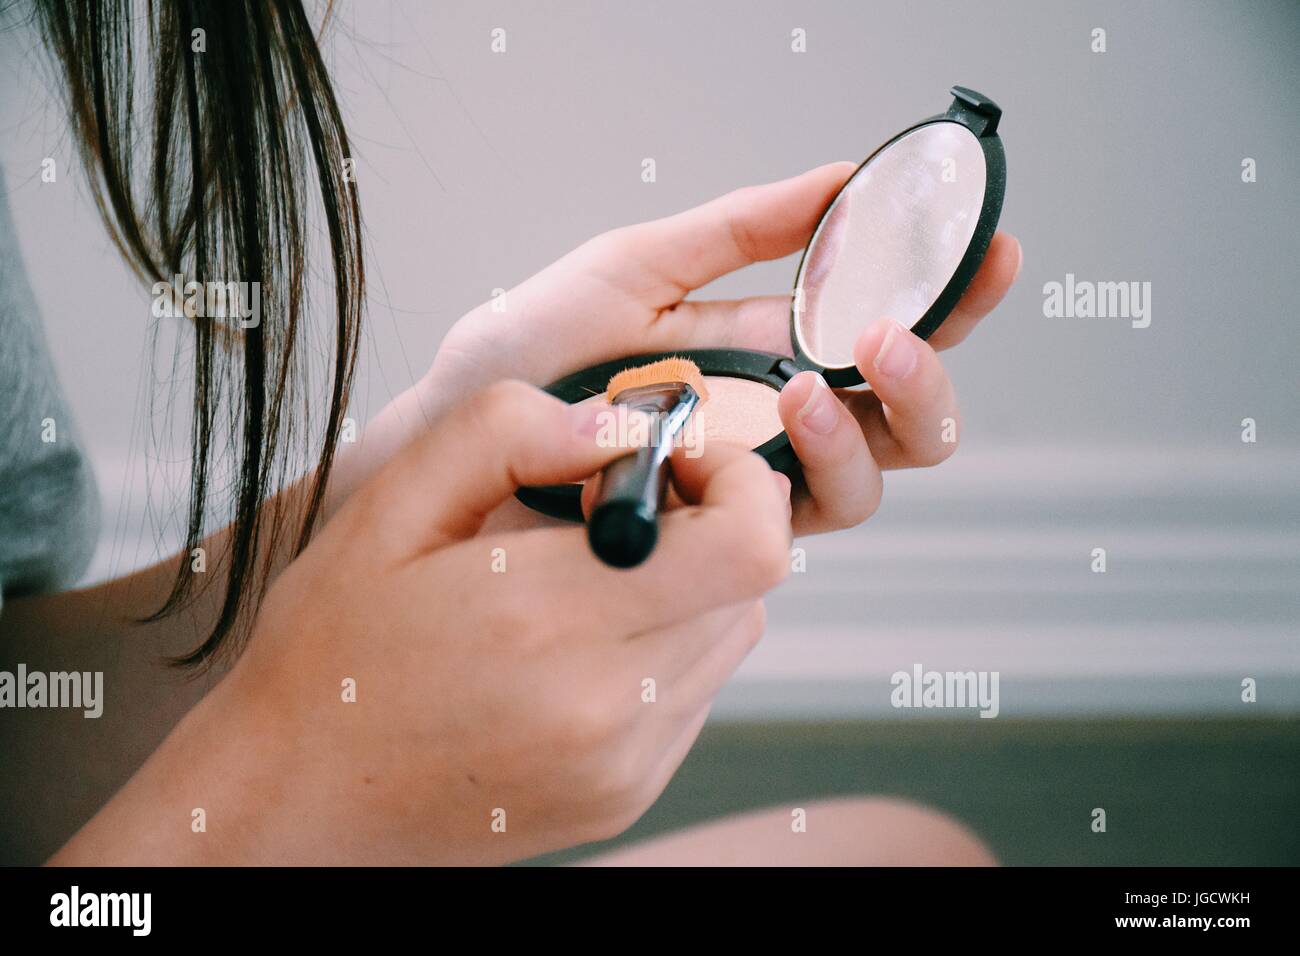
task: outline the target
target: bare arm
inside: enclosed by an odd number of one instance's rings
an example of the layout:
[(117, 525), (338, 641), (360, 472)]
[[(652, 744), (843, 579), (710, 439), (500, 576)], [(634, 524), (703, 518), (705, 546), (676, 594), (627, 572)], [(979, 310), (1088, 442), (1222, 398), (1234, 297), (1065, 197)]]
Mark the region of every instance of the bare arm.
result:
[[(571, 407), (518, 383), (502, 383), (443, 420), (352, 496), (278, 580), (258, 616), (254, 637), (235, 666), (181, 721), (116, 793), (50, 861), (75, 864), (282, 863), (505, 863), (616, 833), (639, 816), (661, 791), (697, 735), (713, 696), (756, 641), (764, 623), (759, 598), (788, 571), (788, 500), (763, 460), (725, 444), (677, 469), (686, 505), (666, 515), (657, 561), (638, 570), (636, 584), (595, 560), (580, 527), (535, 529), (492, 537), (512, 557), (509, 577), (494, 572), (479, 534), (485, 516), (523, 483), (554, 483), (585, 478), (623, 451), (597, 441), (599, 407)], [(646, 671), (674, 686), (674, 704), (647, 710), (638, 688)], [(52, 806), (77, 781), (75, 773), (27, 780)], [(340, 677), (355, 679), (357, 701), (340, 694)], [(191, 825), (197, 809), (205, 811), (202, 834)], [(494, 828), (495, 816), (509, 812), (509, 828)], [(726, 568), (701, 584), (704, 569)]]
[[(6, 709), (0, 712), (0, 748), (4, 768), (0, 781), (0, 863), (36, 863), (46, 859), (135, 773), (178, 723), (226, 673), (229, 665), (218, 665), (200, 674), (179, 671), (165, 661), (197, 646), (217, 618), (223, 589), (217, 572), (191, 608), (157, 622), (141, 625), (137, 620), (163, 605), (180, 555), (92, 588), (6, 601), (0, 617), (0, 670), (14, 672), (20, 662), (31, 672), (103, 672), (104, 704), (101, 717), (88, 719), (74, 709)], [(414, 435), (428, 426), (423, 385), (405, 391), (368, 425), (360, 442), (341, 446), (323, 511), (326, 521), (348, 496)], [(304, 479), (265, 507), (297, 508), (309, 483)], [(207, 538), (204, 546), (212, 557), (223, 553), (227, 531), (223, 529)], [(275, 578), (292, 557), (287, 544), (271, 563)]]

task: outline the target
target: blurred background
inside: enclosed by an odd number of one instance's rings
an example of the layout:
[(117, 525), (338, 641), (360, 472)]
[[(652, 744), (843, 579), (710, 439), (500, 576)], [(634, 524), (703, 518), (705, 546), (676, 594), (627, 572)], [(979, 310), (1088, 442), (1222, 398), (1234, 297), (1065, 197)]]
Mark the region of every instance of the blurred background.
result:
[[(805, 565), (770, 601), (770, 633), (720, 698), (696, 752), (629, 839), (739, 808), (847, 791), (905, 794), (957, 813), (1012, 863), (1300, 863), (1300, 836), (1291, 820), (1300, 800), (1300, 375), (1300, 329), (1293, 300), (1300, 240), (1299, 5), (1293, 2), (1008, 3), (516, 3), (399, 1), (337, 3), (327, 48), (353, 141), (370, 247), (370, 327), (353, 415), (363, 421), (425, 371), (447, 327), (498, 288), (509, 288), (601, 230), (683, 209), (745, 184), (779, 179), (835, 159), (859, 160), (900, 129), (946, 108), (953, 83), (977, 88), (1001, 104), (1009, 180), (1001, 226), (1021, 238), (1026, 260), (1016, 288), (970, 340), (945, 357), (963, 403), (962, 450), (939, 469), (888, 476), (880, 514), (856, 531), (799, 541)], [(148, 295), (122, 267), (88, 198), (33, 35), (18, 27), (0, 34), (0, 157), (27, 264), (67, 392), (100, 477), (106, 520), (91, 580), (117, 575), (171, 551), (178, 466), (149, 458)], [(1000, 672), (1000, 716), (891, 708), (889, 675), (921, 663), (925, 669)], [(1151, 283), (1151, 321), (1044, 317), (1044, 283), (1078, 280)], [(700, 294), (725, 298), (789, 290), (798, 257), (730, 275)], [(41, 183), (40, 162), (59, 158), (59, 183)], [(1089, 831), (1093, 807), (1107, 808), (1108, 833)], [(642, 159), (656, 160), (656, 182), (641, 181)], [(1257, 701), (1242, 702), (1244, 679), (1257, 681)], [(1095, 548), (1106, 549), (1106, 573), (1093, 572)], [(1254, 420), (1257, 441), (1242, 442), (1243, 419)], [(491, 52), (496, 29), (505, 30), (505, 53)]]

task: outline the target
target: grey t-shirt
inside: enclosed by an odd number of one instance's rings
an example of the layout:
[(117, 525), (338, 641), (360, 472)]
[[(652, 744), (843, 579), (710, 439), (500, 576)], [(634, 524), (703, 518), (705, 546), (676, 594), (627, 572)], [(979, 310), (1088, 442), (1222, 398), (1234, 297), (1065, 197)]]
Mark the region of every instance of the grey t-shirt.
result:
[(99, 518), (99, 503), (92, 472), (81, 446), (55, 374), (35, 300), (26, 275), (8, 203), (6, 185), (0, 173), (0, 608), (5, 598), (60, 589), (75, 584), (93, 556)]

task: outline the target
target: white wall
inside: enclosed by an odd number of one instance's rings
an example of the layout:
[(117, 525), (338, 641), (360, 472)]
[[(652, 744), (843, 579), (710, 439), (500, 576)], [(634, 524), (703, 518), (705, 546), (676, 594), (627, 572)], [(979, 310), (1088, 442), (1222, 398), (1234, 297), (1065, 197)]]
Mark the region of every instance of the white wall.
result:
[[(771, 637), (725, 698), (721, 711), (878, 707), (874, 686), (899, 658), (954, 660), (975, 640), (1023, 677), (1046, 709), (1134, 708), (1166, 690), (1125, 691), (1111, 676), (1181, 679), (1191, 709), (1213, 707), (1223, 687), (1249, 670), (1295, 677), (1296, 465), (1300, 460), (1294, 288), (1300, 145), (1293, 100), (1300, 76), (1300, 8), (1292, 3), (1006, 3), (998, 5), (683, 2), (652, 4), (342, 3), (330, 54), (355, 141), (370, 244), (371, 317), (356, 413), (370, 415), (424, 369), (448, 325), (499, 286), (508, 287), (599, 230), (687, 207), (738, 185), (779, 178), (832, 159), (858, 159), (899, 128), (945, 107), (950, 83), (977, 87), (1002, 103), (1010, 174), (1003, 226), (1021, 236), (1027, 260), (1019, 285), (981, 331), (948, 360), (965, 408), (964, 451), (936, 472), (890, 480), (884, 512), (864, 530), (809, 543), (809, 571), (774, 598)], [(0, 37), (0, 154), (31, 275), (67, 388), (105, 488), (106, 534), (96, 574), (115, 573), (152, 558), (155, 531), (143, 526), (147, 443), (145, 349), (149, 299), (119, 263), (75, 174), (59, 108), (47, 101), (31, 36), (19, 28)], [(1043, 286), (1065, 276), (1153, 283), (1153, 324), (1043, 318)], [(788, 290), (794, 261), (755, 267), (708, 290), (724, 297)], [(1096, 545), (1113, 549), (1108, 575), (1091, 576), (1086, 555)], [(60, 159), (60, 182), (42, 185), (37, 174), (42, 157)], [(1259, 444), (1241, 445), (1242, 418), (1258, 420)], [(836, 694), (798, 690), (804, 679), (842, 684)], [(507, 29), (508, 53), (489, 52), (491, 28)], [(1107, 29), (1107, 53), (1089, 52), (1092, 28)], [(807, 30), (808, 53), (790, 53), (792, 28)], [(1240, 161), (1257, 159), (1259, 182), (1241, 183)], [(658, 182), (640, 182), (640, 161), (656, 157)], [(153, 487), (156, 515), (172, 506), (165, 487)], [(1080, 696), (1056, 690), (1069, 677)]]

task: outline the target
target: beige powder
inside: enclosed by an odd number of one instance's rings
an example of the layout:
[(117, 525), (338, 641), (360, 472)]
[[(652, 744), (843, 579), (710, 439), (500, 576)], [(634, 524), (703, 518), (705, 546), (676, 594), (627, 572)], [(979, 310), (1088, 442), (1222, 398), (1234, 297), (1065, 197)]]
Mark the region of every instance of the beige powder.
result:
[(696, 412), (703, 424), (705, 441), (717, 440), (735, 442), (755, 449), (784, 430), (777, 408), (779, 392), (763, 383), (740, 378), (720, 376), (705, 376), (710, 398)]
[[(703, 425), (705, 443), (712, 441), (728, 441), (756, 448), (784, 431), (777, 407), (779, 392), (763, 383), (735, 377), (709, 375), (704, 378), (710, 398), (696, 409), (695, 416)], [(583, 401), (603, 401), (603, 396), (594, 396)]]

